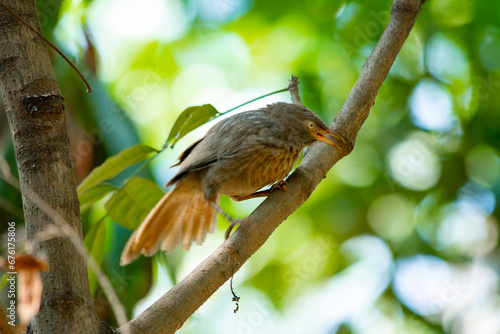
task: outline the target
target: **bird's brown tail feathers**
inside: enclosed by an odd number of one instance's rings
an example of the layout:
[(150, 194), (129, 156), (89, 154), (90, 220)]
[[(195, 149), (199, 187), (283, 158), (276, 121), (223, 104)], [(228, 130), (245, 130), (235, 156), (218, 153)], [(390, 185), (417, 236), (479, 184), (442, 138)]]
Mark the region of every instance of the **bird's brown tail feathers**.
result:
[(120, 264), (125, 265), (137, 258), (141, 253), (147, 256), (150, 256), (157, 252), (160, 248), (168, 253), (176, 248), (178, 244), (182, 244), (183, 250), (188, 250), (194, 240), (200, 245), (204, 240), (207, 232), (213, 232), (216, 225), (216, 211), (203, 198), (203, 193), (197, 189), (195, 190), (182, 180), (179, 184), (162, 198), (132, 235), (128, 241), (122, 253)]

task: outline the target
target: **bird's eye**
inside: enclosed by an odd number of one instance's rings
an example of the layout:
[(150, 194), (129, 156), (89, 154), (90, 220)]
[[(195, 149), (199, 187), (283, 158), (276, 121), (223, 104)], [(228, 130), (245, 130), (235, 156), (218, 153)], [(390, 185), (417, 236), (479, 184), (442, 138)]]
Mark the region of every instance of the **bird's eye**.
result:
[(312, 123), (309, 123), (309, 125), (312, 129), (314, 127), (314, 123), (310, 122)]

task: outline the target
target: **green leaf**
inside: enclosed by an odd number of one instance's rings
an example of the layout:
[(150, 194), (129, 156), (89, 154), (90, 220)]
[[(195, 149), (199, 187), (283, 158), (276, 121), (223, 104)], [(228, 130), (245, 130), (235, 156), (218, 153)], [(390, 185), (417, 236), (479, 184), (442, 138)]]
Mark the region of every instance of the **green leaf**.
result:
[(122, 151), (116, 155), (108, 158), (103, 164), (95, 168), (81, 183), (78, 188), (78, 194), (80, 195), (84, 193), (84, 192), (106, 180), (113, 178), (127, 167), (143, 160), (152, 152), (159, 152), (155, 149), (146, 145), (136, 145)]
[(137, 177), (132, 179), (125, 187), (117, 192), (106, 202), (105, 207), (111, 219), (126, 228), (133, 230), (137, 228), (142, 221), (156, 204), (165, 194), (155, 182), (142, 178)]
[[(106, 219), (103, 218), (91, 227), (85, 236), (84, 241), (85, 247), (88, 251), (89, 255), (93, 257), (96, 264), (100, 266), (104, 258), (105, 251), (106, 229)], [(88, 268), (89, 282), (92, 294), (94, 294), (97, 285), (97, 281), (95, 273)]]
[(79, 194), (80, 208), (82, 213), (87, 210), (90, 206), (101, 199), (110, 192), (117, 190), (119, 189), (112, 185), (103, 184), (92, 187), (83, 193)]
[(0, 276), (0, 291), (3, 290), (4, 286), (8, 283), (7, 279), (8, 279), (10, 275), (7, 275), (7, 273), (5, 273)]
[(206, 123), (220, 114), (214, 106), (210, 104), (205, 104), (201, 106), (193, 106), (186, 109), (181, 113), (175, 122), (163, 147), (164, 148), (170, 145), (172, 147), (182, 138), (187, 134), (195, 129), (200, 126)]

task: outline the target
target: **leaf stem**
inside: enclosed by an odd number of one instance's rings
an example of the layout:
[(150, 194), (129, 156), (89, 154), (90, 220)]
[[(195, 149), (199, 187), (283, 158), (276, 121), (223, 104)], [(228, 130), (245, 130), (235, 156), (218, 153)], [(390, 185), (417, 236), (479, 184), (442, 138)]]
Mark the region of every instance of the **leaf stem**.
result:
[(246, 102), (230, 109), (224, 112), (218, 114), (221, 115), (226, 114), (248, 104), (263, 98), (279, 93), (284, 92), (289, 90), (288, 86), (287, 88), (282, 89), (269, 93), (266, 94), (253, 99)]

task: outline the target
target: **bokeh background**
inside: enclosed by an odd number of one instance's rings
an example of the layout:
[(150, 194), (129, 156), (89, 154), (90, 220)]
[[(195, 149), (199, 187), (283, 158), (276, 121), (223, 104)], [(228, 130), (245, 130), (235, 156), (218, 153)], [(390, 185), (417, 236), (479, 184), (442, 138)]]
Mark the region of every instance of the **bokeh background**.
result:
[[(415, 26), (380, 91), (370, 115), (359, 135), (353, 152), (334, 167), (305, 204), (288, 219), (234, 277), (234, 289), (241, 298), (239, 311), (233, 315), (235, 305), (227, 283), (185, 323), (178, 333), (354, 333), (361, 334), (420, 333), (500, 334), (499, 262), (500, 254), (498, 245), (500, 177), (500, 3), (496, 0), (435, 0), (425, 4)], [(291, 73), (298, 75), (303, 103), (330, 123), (343, 104), (388, 21), (391, 0), (326, 1), (202, 0), (46, 0), (37, 2), (43, 33), (77, 62), (96, 90), (90, 95), (68, 65), (52, 52), (53, 63), (65, 101), (78, 183), (108, 157), (140, 142), (160, 149), (179, 113), (189, 106), (211, 103), (221, 112), (255, 97), (287, 86)], [(138, 314), (180, 280), (220, 244), (229, 222), (219, 218), (219, 229), (200, 246), (194, 246), (190, 251), (139, 259), (125, 268), (119, 266), (119, 256), (131, 231), (112, 219), (105, 210), (110, 194), (83, 212), (86, 247), (106, 273), (130, 316)], [(183, 149), (207, 130), (210, 123), (193, 132), (158, 157), (141, 175), (162, 187), (176, 172), (169, 168)], [(22, 224), (22, 205), (19, 191), (0, 180), (0, 219)], [(3, 178), (9, 173), (17, 175), (7, 122), (0, 121), (0, 145)], [(117, 325), (111, 308), (94, 275), (90, 273), (92, 291), (101, 320)], [(260, 203), (258, 199), (236, 204), (224, 197), (221, 205), (237, 217), (245, 217)], [(286, 92), (250, 104), (243, 109), (257, 108), (274, 101), (291, 101)], [(137, 169), (135, 165), (110, 182), (118, 186)]]

